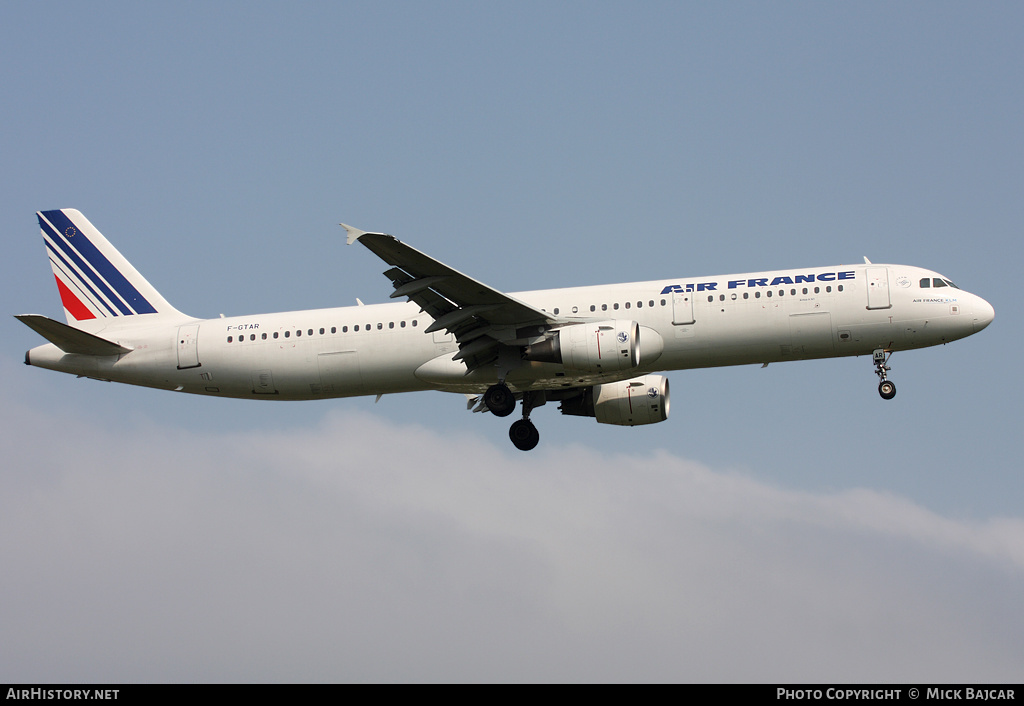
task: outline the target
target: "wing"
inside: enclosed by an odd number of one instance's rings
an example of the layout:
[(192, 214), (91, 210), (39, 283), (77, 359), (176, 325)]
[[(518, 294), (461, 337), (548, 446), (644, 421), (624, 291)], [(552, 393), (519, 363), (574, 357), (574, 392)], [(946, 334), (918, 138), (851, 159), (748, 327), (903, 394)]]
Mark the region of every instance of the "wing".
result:
[(554, 324), (564, 323), (561, 319), (481, 283), (386, 234), (366, 232), (341, 223), (347, 232), (349, 245), (358, 241), (392, 267), (383, 274), (391, 280), (394, 288), (391, 298), (407, 297), (435, 320), (424, 332), (446, 330), (455, 335), (460, 349), (453, 359), (465, 361), (467, 373), (497, 361), (506, 347), (525, 344), (537, 338)]

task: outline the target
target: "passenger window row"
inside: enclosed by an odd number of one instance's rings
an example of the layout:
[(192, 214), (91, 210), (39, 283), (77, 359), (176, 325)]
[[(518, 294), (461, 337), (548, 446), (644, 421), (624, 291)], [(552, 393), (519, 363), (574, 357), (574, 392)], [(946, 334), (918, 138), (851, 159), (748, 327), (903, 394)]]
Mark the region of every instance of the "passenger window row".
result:
[[(378, 322), (375, 326), (371, 324), (352, 326), (352, 332), (383, 330), (385, 323)], [(608, 311), (610, 306), (612, 311), (620, 310), (620, 303), (600, 304), (600, 311)], [(658, 305), (667, 307), (667, 300), (663, 298), (656, 304), (655, 300), (648, 300), (646, 306), (652, 308)], [(227, 342), (231, 343), (235, 341), (242, 342), (247, 339), (243, 333), (236, 338), (232, 336), (227, 336)], [(951, 282), (936, 279), (937, 282), (946, 282), (941, 285), (937, 284), (934, 286), (955, 286)], [(645, 304), (642, 300), (635, 302), (636, 309), (644, 308)], [(283, 338), (289, 338), (293, 335), (289, 329), (283, 332)], [(622, 307), (628, 310), (633, 306), (633, 302), (625, 302)], [(398, 329), (407, 327), (407, 322), (403, 320), (398, 323)], [(396, 322), (387, 322), (388, 329), (396, 329)], [(303, 336), (303, 331), (299, 329), (294, 332), (296, 338)], [(750, 292), (742, 292), (742, 299), (750, 299)], [(349, 333), (349, 326), (341, 326), (341, 333)], [(314, 336), (314, 329), (306, 329), (306, 336)], [(754, 293), (755, 300), (761, 297), (761, 291), (757, 289)], [(769, 298), (774, 296), (773, 290), (767, 290), (765, 295)], [(597, 312), (597, 305), (589, 305), (590, 312)], [(279, 339), (280, 332), (271, 333), (272, 339)], [(783, 288), (777, 291), (780, 297), (785, 296), (786, 292)], [(797, 288), (788, 291), (791, 296), (797, 296)], [(268, 333), (259, 334), (262, 340), (268, 340)], [(719, 301), (726, 301), (726, 294), (719, 294)], [(410, 322), (412, 327), (418, 327), (418, 321), (414, 319)], [(249, 334), (249, 341), (256, 341), (256, 334)], [(832, 285), (824, 287), (827, 294), (832, 292)], [(331, 327), (330, 333), (335, 335), (338, 331), (337, 327)], [(926, 278), (921, 281), (921, 287), (928, 287)], [(819, 295), (821, 287), (813, 287), (814, 293)], [(327, 329), (319, 328), (319, 335), (325, 335)], [(837, 285), (837, 292), (844, 291), (844, 285)], [(554, 307), (553, 314), (559, 315), (560, 307)], [(809, 289), (805, 287), (801, 289), (804, 295), (809, 294)], [(731, 300), (737, 300), (737, 293), (731, 293)], [(708, 295), (708, 302), (714, 302), (714, 295)], [(578, 314), (578, 307), (572, 307), (572, 314)]]
[[(282, 336), (286, 339), (292, 338), (293, 333), (290, 329), (283, 332), (276, 331), (269, 335), (265, 332), (260, 334), (260, 340), (278, 339)], [(364, 331), (368, 332), (374, 330), (374, 324), (366, 324), (365, 326), (355, 325), (350, 329), (354, 332)], [(247, 341), (245, 333), (237, 336), (227, 336), (227, 343)], [(418, 326), (418, 321), (413, 319), (410, 324), (404, 320), (398, 322), (398, 328), (405, 328), (409, 325), (414, 328)], [(297, 338), (304, 336), (304, 330), (296, 329), (293, 334)], [(315, 329), (310, 328), (305, 331), (305, 336), (315, 336)], [(396, 329), (396, 322), (387, 322), (387, 329)], [(248, 335), (248, 341), (256, 341), (258, 336), (254, 333)], [(376, 330), (383, 330), (386, 324), (379, 322), (375, 326)], [(341, 333), (349, 333), (350, 327), (346, 325), (341, 327)], [(327, 329), (322, 327), (318, 329), (319, 335), (326, 335)], [(338, 334), (338, 327), (330, 327), (330, 334)]]
[[(780, 288), (776, 294), (780, 297), (786, 296), (786, 290)], [(754, 299), (761, 299), (761, 290), (756, 290), (753, 295)], [(768, 298), (772, 298), (775, 294), (772, 290), (767, 290), (764, 295)], [(789, 296), (797, 296), (797, 290), (795, 287), (789, 290)], [(741, 297), (745, 300), (750, 298), (750, 292), (744, 291)], [(804, 295), (810, 294), (809, 288), (805, 287), (800, 291)], [(832, 285), (825, 286), (825, 293), (832, 293)], [(813, 287), (813, 294), (821, 293), (821, 287)], [(836, 289), (839, 293), (844, 291), (844, 285), (838, 285)], [(726, 294), (719, 294), (719, 301), (726, 301)], [(715, 299), (714, 295), (709, 295), (707, 301), (712, 303)], [(731, 300), (736, 300), (738, 297), (735, 292), (730, 295)]]
[[(606, 304), (600, 305), (600, 311), (608, 311), (610, 306), (612, 310), (619, 310), (621, 303), (614, 303), (610, 305)], [(655, 300), (649, 300), (646, 304), (647, 307), (652, 308), (656, 306)], [(633, 302), (626, 302), (621, 306), (625, 309), (629, 309), (633, 306)], [(636, 308), (642, 308), (646, 305), (642, 300), (635, 303)], [(596, 312), (598, 309), (597, 305), (590, 305), (589, 312)], [(575, 306), (571, 310), (571, 314), (577, 314), (580, 308)], [(667, 299), (660, 299), (660, 306), (667, 306)], [(559, 315), (561, 309), (557, 307), (552, 310), (555, 315)]]

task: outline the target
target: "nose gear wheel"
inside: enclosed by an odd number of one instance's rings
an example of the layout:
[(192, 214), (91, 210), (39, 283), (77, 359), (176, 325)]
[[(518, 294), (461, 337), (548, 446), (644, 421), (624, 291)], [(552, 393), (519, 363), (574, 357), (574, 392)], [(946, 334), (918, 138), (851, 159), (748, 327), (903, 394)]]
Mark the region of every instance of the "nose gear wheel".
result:
[(887, 373), (892, 369), (886, 364), (891, 354), (883, 349), (878, 349), (873, 352), (873, 360), (875, 364), (875, 372), (879, 379), (878, 391), (881, 397), (886, 400), (892, 399), (896, 394), (896, 388), (895, 384), (887, 379)]

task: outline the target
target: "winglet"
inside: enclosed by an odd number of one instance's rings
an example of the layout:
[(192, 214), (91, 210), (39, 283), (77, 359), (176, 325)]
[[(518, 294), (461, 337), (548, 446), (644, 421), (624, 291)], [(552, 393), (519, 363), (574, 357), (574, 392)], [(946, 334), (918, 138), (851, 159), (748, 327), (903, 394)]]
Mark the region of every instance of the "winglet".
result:
[(364, 235), (387, 235), (382, 233), (372, 233), (358, 229), (352, 226), (340, 222), (341, 226), (346, 229), (348, 235), (346, 244), (351, 245)]

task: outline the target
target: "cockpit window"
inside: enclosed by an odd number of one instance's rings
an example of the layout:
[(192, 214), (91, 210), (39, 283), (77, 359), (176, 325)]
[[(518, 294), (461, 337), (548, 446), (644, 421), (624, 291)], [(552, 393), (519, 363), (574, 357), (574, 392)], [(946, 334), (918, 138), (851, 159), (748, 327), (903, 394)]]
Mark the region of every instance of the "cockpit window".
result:
[(922, 278), (919, 283), (921, 288), (926, 288), (933, 287), (937, 288), (942, 287), (952, 287), (958, 289), (960, 288), (950, 280), (936, 277), (937, 278)]

